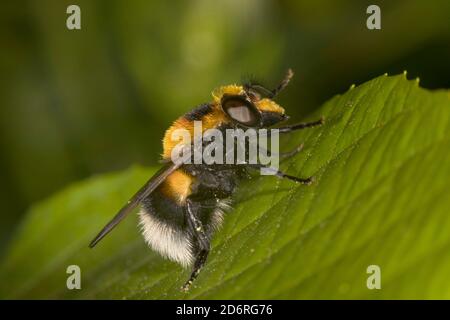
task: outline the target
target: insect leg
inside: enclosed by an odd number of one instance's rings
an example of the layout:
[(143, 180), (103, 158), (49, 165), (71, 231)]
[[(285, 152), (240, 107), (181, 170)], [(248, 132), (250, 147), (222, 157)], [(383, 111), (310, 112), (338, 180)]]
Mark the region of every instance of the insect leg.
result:
[(297, 154), (303, 149), (304, 145), (303, 143), (302, 143), (294, 149), (290, 151), (286, 152), (279, 153), (279, 157), (280, 161), (282, 161), (288, 159)]
[(207, 257), (209, 253), (209, 249), (207, 250), (200, 250), (198, 254), (195, 261), (193, 270), (189, 278), (186, 282), (181, 289), (183, 291), (188, 291), (193, 282), (198, 276), (200, 272), (206, 261)]
[(313, 177), (303, 178), (301, 178), (289, 175), (281, 171), (264, 165), (258, 164), (248, 164), (247, 166), (250, 168), (255, 169), (259, 169), (263, 168), (269, 171), (272, 171), (276, 176), (280, 178), (284, 178), (300, 183), (304, 184), (309, 185), (314, 181)]
[(300, 123), (284, 127), (278, 128), (277, 128), (279, 131), (279, 133), (286, 133), (291, 132), (293, 131), (307, 128), (321, 125), (324, 123), (324, 119), (322, 118), (320, 119), (312, 122)]
[(287, 86), (294, 74), (292, 70), (293, 69), (288, 69), (286, 74), (284, 78), (277, 87), (273, 91), (272, 89), (272, 93), (270, 97), (273, 98), (276, 96)]
[(278, 133), (288, 133), (294, 131), (303, 129), (322, 125), (325, 121), (323, 117), (318, 120), (310, 122), (296, 124), (283, 127), (275, 128), (268, 130), (264, 133), (260, 131), (259, 134), (261, 136), (267, 136), (267, 137), (271, 136), (272, 130), (278, 130)]
[(210, 241), (206, 234), (203, 226), (201, 222), (197, 217), (193, 209), (193, 204), (189, 198), (186, 202), (187, 207), (186, 210), (189, 225), (192, 227), (197, 243), (198, 249), (195, 260), (193, 270), (187, 282), (183, 285), (182, 290), (184, 291), (188, 291), (192, 283), (196, 279), (205, 263), (210, 250)]
[[(270, 153), (270, 155), (274, 155), (278, 156), (280, 161), (286, 160), (286, 159), (290, 158), (298, 153), (303, 149), (304, 145), (303, 143), (302, 143), (292, 150), (287, 152), (283, 152), (277, 153), (274, 152)], [(264, 148), (260, 147), (260, 152), (264, 152), (267, 154), (269, 154), (269, 151)]]

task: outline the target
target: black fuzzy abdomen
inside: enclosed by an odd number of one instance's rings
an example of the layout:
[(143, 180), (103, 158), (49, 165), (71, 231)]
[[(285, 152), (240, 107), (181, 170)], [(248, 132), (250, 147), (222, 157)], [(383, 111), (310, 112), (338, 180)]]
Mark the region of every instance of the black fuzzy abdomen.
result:
[[(183, 165), (183, 171), (194, 177), (191, 187), (191, 192), (188, 198), (191, 203), (192, 209), (195, 215), (202, 223), (205, 229), (207, 235), (210, 240), (214, 232), (220, 225), (228, 208), (230, 208), (231, 198), (235, 191), (240, 174), (236, 170), (237, 166), (227, 166)], [(184, 233), (190, 239), (194, 239), (196, 235), (195, 231), (191, 230), (192, 225), (188, 223), (188, 219), (187, 206), (186, 202), (180, 203), (173, 198), (162, 192), (160, 187), (158, 188), (142, 202), (143, 212), (163, 224), (169, 227), (173, 230)], [(194, 253), (196, 245), (195, 240), (192, 244)]]
[(186, 222), (184, 216), (184, 207), (179, 205), (176, 201), (169, 197), (163, 194), (158, 188), (142, 202), (142, 206), (144, 210), (147, 214), (151, 214), (153, 217), (162, 222), (166, 223), (179, 229), (185, 229)]

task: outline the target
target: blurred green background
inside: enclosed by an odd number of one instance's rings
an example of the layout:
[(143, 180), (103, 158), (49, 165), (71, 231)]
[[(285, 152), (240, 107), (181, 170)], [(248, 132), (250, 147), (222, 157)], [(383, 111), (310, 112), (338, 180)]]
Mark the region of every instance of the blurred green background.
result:
[[(200, 103), (209, 101), (211, 89), (221, 84), (240, 82), (243, 76), (251, 75), (269, 86), (277, 83), (289, 66), (296, 72), (293, 84), (280, 96), (279, 101), (295, 119), (299, 119), (335, 94), (344, 92), (353, 83), (360, 83), (386, 72), (392, 74), (408, 70), (408, 77), (420, 77), (422, 86), (428, 88), (450, 88), (450, 0), (362, 1), (257, 1), (229, 0), (213, 1), (201, 0), (181, 2), (167, 1), (71, 1), (38, 0), (2, 2), (1, 9), (0, 162), (0, 199), (2, 206), (0, 217), (0, 254), (25, 210), (32, 204), (74, 181), (96, 174), (122, 169), (136, 163), (147, 165), (155, 164), (161, 152), (161, 139), (164, 129), (177, 117)], [(374, 3), (381, 7), (382, 30), (366, 29), (366, 7)], [(66, 9), (72, 3), (81, 7), (81, 30), (67, 30), (66, 25)]]

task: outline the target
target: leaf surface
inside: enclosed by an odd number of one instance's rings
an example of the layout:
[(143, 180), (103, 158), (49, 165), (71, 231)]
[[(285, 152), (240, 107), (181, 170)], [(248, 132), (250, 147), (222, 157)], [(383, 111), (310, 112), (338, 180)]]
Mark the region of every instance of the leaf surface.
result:
[[(136, 216), (130, 217), (94, 249), (88, 249), (89, 241), (109, 219), (148, 178), (156, 169), (133, 167), (123, 172), (98, 176), (71, 186), (29, 210), (0, 266), (0, 298), (170, 299), (191, 298), (212, 299), (274, 299), (419, 298), (450, 298), (450, 196), (450, 95), (447, 90), (431, 91), (420, 88), (416, 80), (407, 80), (405, 75), (381, 76), (331, 99), (315, 112), (309, 119), (325, 116), (325, 125), (282, 137), (282, 148), (289, 151), (301, 143), (306, 144), (303, 151), (281, 166), (289, 174), (305, 177), (313, 175), (316, 181), (312, 186), (299, 185), (272, 177), (258, 176), (242, 183), (236, 196), (234, 208), (227, 216), (222, 229), (214, 236), (210, 259), (189, 293), (179, 291), (190, 272), (160, 257), (148, 248), (139, 234)], [(82, 273), (82, 290), (68, 290), (66, 285), (68, 265), (79, 265)], [(366, 285), (369, 275), (366, 268), (375, 264), (381, 269), (381, 290), (369, 290)]]

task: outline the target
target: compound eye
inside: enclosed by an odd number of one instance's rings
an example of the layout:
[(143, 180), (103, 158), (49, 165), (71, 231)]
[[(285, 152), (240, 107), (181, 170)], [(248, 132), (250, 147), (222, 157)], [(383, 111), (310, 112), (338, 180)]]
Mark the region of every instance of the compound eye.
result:
[(259, 112), (253, 104), (241, 96), (225, 96), (222, 100), (222, 108), (227, 115), (234, 120), (239, 123), (245, 126), (250, 127), (259, 127), (261, 123), (261, 116)]

